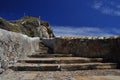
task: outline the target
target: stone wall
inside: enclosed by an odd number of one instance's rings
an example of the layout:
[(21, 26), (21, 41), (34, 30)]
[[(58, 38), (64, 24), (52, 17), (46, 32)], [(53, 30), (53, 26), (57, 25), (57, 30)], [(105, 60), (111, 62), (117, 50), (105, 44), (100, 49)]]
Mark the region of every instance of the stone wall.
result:
[(54, 48), (54, 46), (55, 38), (43, 38), (42, 41), (44, 44), (53, 50)]
[(72, 54), (76, 56), (91, 57), (102, 57), (111, 58), (109, 59), (120, 61), (120, 38), (119, 36), (116, 36), (112, 37), (59, 37), (55, 38), (54, 47), (54, 51), (55, 53), (68, 54)]
[(1, 29), (0, 30), (0, 67), (4, 69), (5, 69), (9, 66), (8, 65), (14, 64), (17, 60), (17, 59), (21, 58), (25, 58), (28, 54), (32, 54), (33, 51), (34, 53), (34, 51), (39, 49), (39, 39), (38, 37), (32, 38), (29, 37), (25, 35), (18, 33), (8, 31)]

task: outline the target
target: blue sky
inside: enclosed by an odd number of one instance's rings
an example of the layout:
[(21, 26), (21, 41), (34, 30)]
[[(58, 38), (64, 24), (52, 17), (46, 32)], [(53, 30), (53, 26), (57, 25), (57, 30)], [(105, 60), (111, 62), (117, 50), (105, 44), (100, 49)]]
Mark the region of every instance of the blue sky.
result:
[(60, 36), (103, 36), (116, 35), (120, 35), (120, 1), (118, 0), (0, 0), (0, 16), (8, 20), (18, 19), (24, 15), (24, 14), (30, 16), (37, 16), (35, 17), (41, 16), (41, 19), (48, 21), (51, 25), (55, 33), (55, 35)]

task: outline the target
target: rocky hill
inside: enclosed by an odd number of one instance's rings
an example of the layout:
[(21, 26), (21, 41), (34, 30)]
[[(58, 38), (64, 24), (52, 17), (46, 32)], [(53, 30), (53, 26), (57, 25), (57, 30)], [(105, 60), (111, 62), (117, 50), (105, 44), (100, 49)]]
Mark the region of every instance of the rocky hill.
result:
[(17, 20), (7, 21), (1, 18), (0, 19), (0, 28), (10, 31), (21, 33), (25, 34), (31, 37), (35, 37), (46, 38), (50, 38), (54, 37), (54, 35), (49, 23), (45, 21), (41, 20), (38, 18), (29, 16), (25, 16), (25, 17), (20, 18), (22, 19)]

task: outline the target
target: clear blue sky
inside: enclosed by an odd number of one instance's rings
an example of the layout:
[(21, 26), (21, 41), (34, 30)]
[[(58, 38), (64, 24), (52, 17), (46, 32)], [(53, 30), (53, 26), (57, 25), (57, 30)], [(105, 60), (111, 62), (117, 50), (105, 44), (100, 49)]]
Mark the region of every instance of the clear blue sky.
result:
[(80, 36), (78, 35), (83, 35), (90, 36), (90, 35), (94, 36), (115, 35), (119, 35), (120, 33), (120, 1), (118, 0), (0, 0), (0, 16), (8, 20), (18, 19), (24, 15), (24, 13), (29, 16), (37, 16), (35, 17), (41, 16), (42, 19), (48, 21), (51, 25), (57, 36), (58, 35), (71, 35), (69, 36), (75, 35)]

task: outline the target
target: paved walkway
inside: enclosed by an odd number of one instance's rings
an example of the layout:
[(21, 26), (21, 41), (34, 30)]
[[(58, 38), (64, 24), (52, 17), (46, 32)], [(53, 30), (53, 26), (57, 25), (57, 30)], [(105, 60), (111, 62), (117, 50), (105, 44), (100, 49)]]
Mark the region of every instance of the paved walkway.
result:
[(120, 80), (120, 70), (115, 69), (113, 70), (88, 70), (72, 71), (19, 71), (15, 72), (11, 70), (7, 70), (7, 71), (0, 75), (0, 80)]

